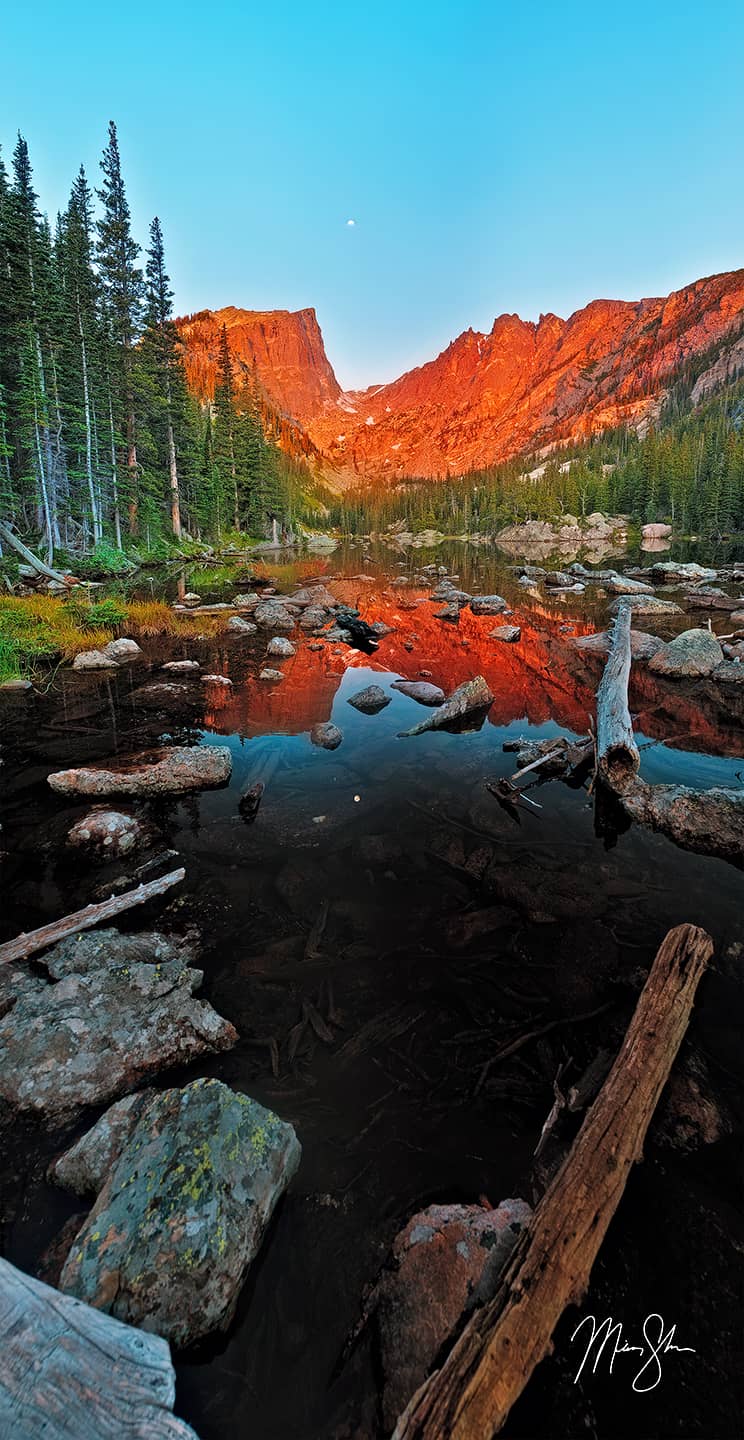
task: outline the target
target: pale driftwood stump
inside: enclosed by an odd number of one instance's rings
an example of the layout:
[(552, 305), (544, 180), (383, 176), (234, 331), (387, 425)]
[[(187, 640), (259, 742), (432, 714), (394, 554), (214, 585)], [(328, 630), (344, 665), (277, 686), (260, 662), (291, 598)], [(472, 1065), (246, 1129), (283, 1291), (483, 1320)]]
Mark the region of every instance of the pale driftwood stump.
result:
[(621, 793), (632, 784), (640, 767), (640, 757), (633, 733), (628, 703), (628, 686), (631, 663), (631, 611), (628, 604), (620, 607), (614, 626), (611, 649), (597, 694), (597, 761), (599, 777), (614, 792)]
[(185, 878), (185, 869), (181, 867), (161, 877), (99, 903), (90, 905), (59, 920), (17, 937), (0, 945), (0, 964), (26, 958), (57, 943), (68, 936), (93, 927), (103, 921), (112, 918), (157, 896), (161, 895)]
[(123, 1440), (197, 1440), (191, 1428), (171, 1413), (175, 1396), (175, 1380), (168, 1343), (159, 1337), (139, 1331), (49, 1287), (0, 1259), (0, 1438), (8, 1440)]
[(486, 1440), (499, 1431), (538, 1363), (550, 1352), (552, 1334), (565, 1307), (582, 1300), (595, 1258), (623, 1193), (629, 1170), (641, 1156), (647, 1128), (686, 1030), (698, 983), (712, 954), (713, 944), (706, 932), (689, 924), (671, 930), (661, 945), (635, 1011), (620, 1052), (569, 1153), (520, 1238), (494, 1298), (474, 1314), (441, 1367), (419, 1388), (397, 1425), (393, 1440)]

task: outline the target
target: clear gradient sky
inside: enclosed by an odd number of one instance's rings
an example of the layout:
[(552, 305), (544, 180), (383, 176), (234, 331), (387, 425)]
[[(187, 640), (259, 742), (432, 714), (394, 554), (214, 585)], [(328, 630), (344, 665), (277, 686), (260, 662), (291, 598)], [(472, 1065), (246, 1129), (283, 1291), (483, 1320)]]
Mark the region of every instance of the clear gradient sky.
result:
[(501, 311), (569, 313), (592, 298), (660, 294), (703, 275), (744, 265), (744, 2), (712, 0), (705, 7), (682, 0), (627, 0), (612, 7), (559, 0), (375, 0), (374, 4), (317, 0), (215, 0), (196, 6), (188, 0), (43, 1), (0, 11), (0, 139), (7, 160), (19, 127), (29, 141), (38, 191), (53, 217), (81, 160), (95, 181), (109, 117), (117, 121), (136, 230), (143, 241), (151, 215), (160, 214), (179, 312), (234, 303), (251, 309), (315, 306), (339, 380), (348, 387), (386, 380), (435, 354), (468, 325), (487, 330)]

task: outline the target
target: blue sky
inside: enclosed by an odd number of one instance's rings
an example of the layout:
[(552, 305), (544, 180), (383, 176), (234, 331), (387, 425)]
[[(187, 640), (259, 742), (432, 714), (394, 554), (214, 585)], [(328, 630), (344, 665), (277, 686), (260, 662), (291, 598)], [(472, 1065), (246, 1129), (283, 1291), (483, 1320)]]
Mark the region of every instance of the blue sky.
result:
[(249, 308), (316, 308), (333, 365), (345, 386), (383, 381), (435, 354), (468, 325), (487, 330), (501, 311), (569, 313), (592, 298), (660, 294), (705, 274), (744, 265), (744, 186), (742, 182), (744, 5), (714, 0), (707, 7), (656, 0), (618, 5), (418, 0), (255, 4), (221, 0), (201, 6), (167, 0), (126, 0), (122, 6), (43, 0), (32, 7), (3, 7), (0, 137), (7, 160), (19, 127), (29, 140), (39, 193), (51, 214), (62, 204), (81, 160), (94, 179), (109, 117), (117, 121), (137, 234), (144, 240), (151, 215), (160, 214), (179, 311), (234, 303)]

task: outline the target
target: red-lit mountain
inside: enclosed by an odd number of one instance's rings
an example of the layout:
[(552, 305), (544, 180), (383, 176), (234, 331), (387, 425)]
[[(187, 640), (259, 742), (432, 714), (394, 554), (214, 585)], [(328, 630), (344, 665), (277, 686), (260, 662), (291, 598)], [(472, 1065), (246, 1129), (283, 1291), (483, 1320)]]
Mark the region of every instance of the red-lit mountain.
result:
[(220, 330), (224, 323), (238, 376), (255, 374), (272, 405), (296, 425), (341, 476), (455, 475), (520, 453), (587, 436), (624, 422), (641, 428), (657, 415), (669, 384), (687, 364), (705, 362), (698, 384), (703, 392), (708, 371), (719, 380), (734, 368), (741, 370), (744, 323), (744, 269), (702, 279), (666, 297), (631, 302), (596, 300), (564, 320), (550, 313), (531, 323), (511, 314), (498, 317), (488, 335), (467, 330), (433, 360), (384, 385), (361, 391), (343, 392), (327, 357), (315, 310), (255, 312), (229, 307), (180, 319), (190, 386), (202, 397), (213, 395)]

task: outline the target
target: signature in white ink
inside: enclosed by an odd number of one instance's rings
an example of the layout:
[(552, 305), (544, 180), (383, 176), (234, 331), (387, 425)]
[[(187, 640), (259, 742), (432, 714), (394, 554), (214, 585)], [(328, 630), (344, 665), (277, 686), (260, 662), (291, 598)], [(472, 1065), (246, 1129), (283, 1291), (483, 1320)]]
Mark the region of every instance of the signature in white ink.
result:
[(641, 1362), (632, 1380), (632, 1391), (641, 1394), (649, 1392), (658, 1386), (662, 1378), (662, 1358), (671, 1352), (684, 1353), (696, 1353), (693, 1347), (675, 1344), (676, 1325), (671, 1325), (667, 1330), (662, 1315), (654, 1313), (647, 1316), (642, 1326), (643, 1344), (630, 1344), (624, 1339), (622, 1321), (614, 1322), (610, 1316), (599, 1323), (594, 1315), (585, 1316), (577, 1326), (571, 1337), (571, 1343), (575, 1342), (583, 1330), (588, 1342), (573, 1383), (577, 1383), (587, 1363), (591, 1363), (592, 1374), (596, 1373), (606, 1347), (609, 1373), (613, 1375), (613, 1368), (618, 1355), (633, 1354), (640, 1356)]

